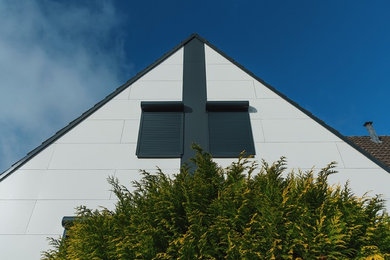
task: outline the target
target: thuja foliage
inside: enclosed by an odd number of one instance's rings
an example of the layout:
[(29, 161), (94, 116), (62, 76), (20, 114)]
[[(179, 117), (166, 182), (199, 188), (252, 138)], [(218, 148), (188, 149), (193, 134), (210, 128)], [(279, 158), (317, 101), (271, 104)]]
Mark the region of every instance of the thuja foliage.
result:
[(143, 171), (143, 179), (139, 182), (133, 182), (137, 189), (131, 193), (115, 179), (109, 179), (118, 200), (115, 210), (111, 211), (104, 209), (96, 212), (81, 206), (78, 210), (78, 220), (68, 229), (66, 239), (52, 239), (53, 250), (44, 253), (44, 259), (235, 259), (390, 259), (390, 217), (383, 211), (383, 201), (378, 197), (370, 198), (366, 197), (360, 198), (354, 196), (348, 187), (330, 186), (327, 181), (328, 176), (334, 173), (335, 164), (331, 163), (316, 175), (312, 172), (283, 174), (286, 162), (283, 158), (271, 165), (264, 162), (260, 168), (246, 158), (241, 158), (224, 170), (212, 160), (211, 155), (196, 147), (197, 153), (193, 161), (196, 166), (193, 171), (184, 168), (172, 178), (160, 171), (153, 175)]

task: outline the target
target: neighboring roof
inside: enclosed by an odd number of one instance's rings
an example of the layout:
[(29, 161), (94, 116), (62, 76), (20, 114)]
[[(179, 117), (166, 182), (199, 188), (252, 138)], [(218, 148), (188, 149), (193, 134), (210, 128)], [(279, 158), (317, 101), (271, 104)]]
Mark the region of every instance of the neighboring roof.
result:
[(147, 67), (103, 99), (70, 123), (55, 134), (46, 140), (39, 146), (37, 147), (20, 160), (15, 163), (7, 170), (0, 174), (0, 181), (1, 181), (11, 174), (47, 147), (69, 131), (93, 113), (112, 99), (144, 75), (157, 66), (191, 40), (195, 38), (206, 44), (231, 62), (278, 95), (301, 111), (324, 127), (344, 141), (356, 149), (386, 171), (390, 173), (390, 167), (389, 167), (358, 146), (347, 138), (308, 111), (286, 96), (244, 67), (228, 56), (216, 47), (197, 34), (192, 34), (192, 35), (176, 46), (170, 51), (165, 54), (149, 66)]
[(378, 160), (380, 161), (388, 167), (390, 167), (390, 136), (378, 136), (382, 143), (377, 143), (373, 142), (369, 136), (350, 136), (347, 138), (353, 141), (353, 142), (367, 152)]

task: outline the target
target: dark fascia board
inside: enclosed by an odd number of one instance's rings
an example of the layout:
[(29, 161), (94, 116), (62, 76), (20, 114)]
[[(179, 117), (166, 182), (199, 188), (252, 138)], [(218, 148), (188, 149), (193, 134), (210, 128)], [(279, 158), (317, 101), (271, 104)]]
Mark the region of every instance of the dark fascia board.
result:
[(40, 145), (31, 151), (24, 157), (12, 165), (11, 167), (0, 174), (0, 182), (18, 169), (46, 148), (57, 140), (62, 136), (72, 129), (85, 119), (104, 105), (144, 75), (157, 66), (178, 50), (191, 40), (195, 38), (200, 38), (197, 34), (190, 35), (190, 36), (161, 57), (143, 70), (138, 73), (124, 84), (119, 87), (113, 92), (107, 96), (102, 100), (96, 104), (77, 118), (69, 123), (69, 124), (57, 132), (52, 136), (46, 140)]
[(30, 152), (23, 158), (14, 164), (0, 175), (0, 182), (27, 162), (44, 149), (73, 128), (113, 98), (148, 72), (161, 63), (171, 55), (193, 39), (196, 38), (204, 43), (252, 77), (282, 98), (301, 111), (321, 125), (341, 139), (386, 171), (390, 174), (390, 168), (355, 144), (346, 137), (304, 108), (270, 85), (240, 64), (220, 50), (218, 48), (202, 37), (195, 33), (194, 33), (160, 58), (133, 77), (101, 101), (85, 112), (79, 117), (74, 120), (51, 137), (45, 141), (39, 146)]

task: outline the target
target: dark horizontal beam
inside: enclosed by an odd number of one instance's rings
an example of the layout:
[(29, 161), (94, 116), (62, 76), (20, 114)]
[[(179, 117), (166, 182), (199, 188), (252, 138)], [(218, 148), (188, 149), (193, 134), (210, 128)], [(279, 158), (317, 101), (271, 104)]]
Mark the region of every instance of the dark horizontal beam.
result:
[(235, 112), (248, 111), (249, 107), (249, 101), (209, 101), (206, 103), (206, 107), (207, 111), (216, 112)]
[(184, 106), (183, 102), (179, 101), (145, 101), (141, 102), (141, 107), (142, 111), (147, 112), (180, 112), (184, 111)]

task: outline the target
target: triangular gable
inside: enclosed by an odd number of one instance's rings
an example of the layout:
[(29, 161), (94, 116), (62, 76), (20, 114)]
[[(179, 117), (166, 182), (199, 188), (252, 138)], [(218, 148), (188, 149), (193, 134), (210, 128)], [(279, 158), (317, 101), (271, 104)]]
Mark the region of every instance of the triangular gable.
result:
[[(85, 112), (79, 117), (74, 120), (51, 137), (44, 141), (41, 145), (37, 147), (20, 160), (14, 164), (0, 175), (0, 181), (29, 161), (54, 142), (72, 129), (108, 102), (115, 97), (119, 99), (123, 96), (128, 95), (129, 87), (131, 85), (144, 76), (154, 68), (163, 62), (190, 41), (195, 38), (205, 43), (208, 54), (212, 59), (217, 60), (222, 63), (229, 63), (233, 64), (248, 75), (257, 81), (263, 86), (257, 91), (266, 91), (265, 95), (272, 96), (277, 95), (305, 114), (352, 147), (386, 171), (390, 173), (390, 169), (382, 163), (341, 134), (336, 130), (293, 101), (250, 71), (203, 38), (196, 34), (193, 34), (146, 68), (137, 74), (105, 98), (96, 104), (91, 108)], [(153, 100), (153, 94), (148, 98)]]

